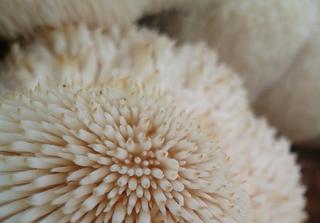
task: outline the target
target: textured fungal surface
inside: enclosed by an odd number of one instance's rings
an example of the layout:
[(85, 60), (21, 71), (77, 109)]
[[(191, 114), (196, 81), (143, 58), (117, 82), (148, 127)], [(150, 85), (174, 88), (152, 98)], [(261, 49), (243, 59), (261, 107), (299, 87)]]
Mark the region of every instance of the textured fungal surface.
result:
[(46, 90), (39, 88), (1, 100), (0, 116), (0, 219), (3, 223), (14, 222), (143, 222), (162, 222), (249, 222), (250, 214), (247, 197), (241, 192), (239, 184), (233, 182), (227, 158), (215, 142), (211, 140), (201, 131), (191, 115), (180, 111), (167, 103), (164, 96), (160, 96), (152, 90), (147, 90), (142, 86), (122, 80), (102, 89), (88, 88), (84, 89), (63, 85), (56, 88), (52, 86)]
[(13, 45), (10, 52), (3, 63), (0, 64), (0, 92), (3, 93), (21, 88), (33, 88), (39, 83), (43, 85), (54, 82), (61, 81), (69, 83), (80, 82), (85, 85), (92, 84), (100, 84), (108, 81), (109, 76), (128, 76), (135, 79), (143, 80), (157, 79), (159, 85), (163, 85), (163, 80), (170, 77), (170, 81), (174, 81), (180, 85), (179, 77), (186, 69), (178, 66), (174, 62), (176, 56), (183, 57), (183, 53), (173, 51), (173, 42), (162, 36), (156, 34), (147, 30), (139, 30), (135, 27), (128, 29), (123, 29), (118, 27), (114, 27), (109, 29), (95, 28), (91, 28), (82, 23), (79, 24), (61, 27), (60, 29), (44, 29), (40, 31), (23, 44), (18, 42)]
[[(202, 128), (210, 135), (215, 136), (220, 143), (223, 150), (230, 158), (233, 174), (230, 178), (234, 178), (245, 183), (238, 186), (249, 194), (254, 216), (257, 222), (266, 223), (277, 223), (279, 219), (287, 223), (300, 223), (305, 219), (303, 189), (300, 183), (300, 173), (294, 154), (290, 153), (289, 144), (286, 139), (276, 137), (276, 131), (264, 121), (255, 117), (250, 108), (245, 91), (240, 80), (235, 73), (222, 64), (217, 64), (217, 54), (203, 45), (186, 45), (177, 47), (168, 39), (147, 30), (141, 30), (131, 29), (124, 32), (116, 29), (112, 30), (90, 29), (82, 24), (49, 31), (39, 34), (26, 45), (15, 45), (6, 61), (6, 72), (2, 73), (3, 77), (8, 77), (0, 85), (3, 92), (7, 92), (14, 88), (33, 87), (39, 82), (44, 86), (53, 81), (61, 81), (69, 83), (80, 82), (85, 85), (98, 85), (108, 84), (110, 76), (129, 76), (135, 79), (146, 81), (165, 88), (186, 110), (191, 111), (198, 117)], [(251, 214), (246, 214), (247, 219), (239, 222), (251, 222)], [(243, 209), (250, 209), (246, 204)]]

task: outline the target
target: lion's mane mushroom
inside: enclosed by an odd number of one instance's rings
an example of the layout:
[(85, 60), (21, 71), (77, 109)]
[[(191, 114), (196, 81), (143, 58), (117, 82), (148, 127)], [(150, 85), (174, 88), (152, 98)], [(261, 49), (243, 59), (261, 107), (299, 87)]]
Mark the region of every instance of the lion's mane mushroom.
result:
[[(284, 139), (277, 139), (274, 131), (266, 122), (255, 117), (251, 111), (245, 91), (239, 78), (224, 65), (218, 65), (216, 53), (203, 45), (185, 45), (177, 47), (172, 41), (151, 31), (145, 30), (138, 30), (134, 27), (128, 28), (111, 27), (107, 28), (90, 26), (80, 22), (76, 24), (67, 24), (54, 29), (46, 27), (36, 30), (22, 43), (17, 42), (4, 63), (5, 67), (1, 76), (7, 78), (2, 82), (1, 89), (5, 92), (13, 91), (6, 86), (12, 86), (15, 91), (26, 88), (34, 88), (39, 82), (42, 89), (47, 89), (56, 92), (52, 87), (52, 82), (60, 82), (74, 87), (78, 85), (87, 88), (103, 88), (115, 84), (110, 81), (110, 77), (117, 79), (124, 77), (129, 77), (148, 84), (150, 88), (160, 85), (185, 111), (190, 111), (197, 116), (200, 127), (206, 134), (214, 136), (221, 144), (221, 148), (230, 158), (230, 165), (223, 168), (230, 168), (231, 174), (223, 179), (245, 182), (237, 185), (239, 190), (243, 190), (250, 195), (250, 205), (246, 203), (246, 199), (238, 200), (244, 207), (239, 209), (237, 204), (233, 209), (233, 191), (224, 198), (231, 202), (215, 201), (226, 212), (214, 212), (220, 221), (251, 222), (250, 206), (252, 206), (255, 221), (264, 223), (277, 222), (280, 218), (283, 222), (292, 223), (300, 223), (305, 219), (303, 194), (304, 190), (300, 183), (300, 174), (294, 155), (290, 154), (288, 142)], [(62, 90), (62, 95), (74, 95), (73, 91)], [(91, 96), (87, 90), (78, 94)], [(206, 211), (202, 220), (211, 215)], [(178, 122), (189, 122), (185, 117)], [(190, 218), (186, 218), (180, 221), (190, 222)], [(86, 119), (79, 120), (87, 126)], [(94, 109), (90, 105), (83, 110)], [(186, 212), (171, 212), (180, 215)], [(43, 95), (37, 92), (30, 95)], [(44, 105), (47, 99), (41, 99)], [(157, 210), (157, 213), (163, 216), (162, 212)], [(87, 114), (93, 117), (92, 111)], [(13, 105), (16, 99), (12, 99)], [(58, 103), (64, 103), (64, 99)], [(11, 104), (10, 99), (6, 102)], [(10, 115), (9, 111), (4, 113)]]
[(138, 222), (150, 222), (153, 216), (159, 216), (155, 221), (208, 222), (248, 222), (248, 199), (231, 177), (228, 160), (215, 141), (204, 134), (192, 116), (171, 105), (163, 94), (125, 80), (111, 81), (103, 88), (82, 88), (69, 86), (51, 87), (44, 89), (40, 87), (32, 91), (17, 94), (1, 101), (0, 116), (0, 172), (1, 176), (0, 187), (0, 218), (2, 222), (70, 222)]

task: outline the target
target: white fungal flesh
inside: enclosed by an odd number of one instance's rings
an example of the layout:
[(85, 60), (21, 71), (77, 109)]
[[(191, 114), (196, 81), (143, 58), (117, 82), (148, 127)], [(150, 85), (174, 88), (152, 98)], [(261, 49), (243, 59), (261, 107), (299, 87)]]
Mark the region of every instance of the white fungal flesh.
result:
[(301, 49), (315, 33), (319, 18), (319, 14), (316, 6), (314, 0), (273, 0), (265, 1), (261, 0), (253, 2), (250, 0), (213, 0), (211, 1), (201, 1), (202, 4), (194, 4), (193, 10), (188, 10), (173, 18), (167, 17), (162, 18), (164, 24), (162, 30), (167, 29), (172, 38), (182, 43), (203, 41), (218, 51), (220, 59), (237, 71), (237, 72), (243, 79), (249, 94), (249, 98), (254, 102), (265, 99), (263, 97), (259, 98), (263, 92), (268, 90), (279, 82), (283, 82), (282, 78), (290, 66), (295, 64), (295, 58)]
[[(300, 173), (294, 155), (290, 154), (288, 142), (284, 139), (276, 139), (275, 132), (264, 120), (257, 119), (252, 113), (241, 82), (237, 76), (224, 65), (217, 65), (216, 53), (202, 45), (174, 47), (173, 42), (164, 37), (148, 31), (131, 29), (123, 31), (115, 29), (111, 30), (91, 29), (84, 25), (75, 25), (41, 33), (25, 46), (14, 48), (6, 64), (8, 80), (4, 81), (0, 88), (5, 92), (11, 91), (5, 85), (12, 86), (17, 89), (22, 88), (31, 88), (39, 82), (44, 86), (51, 82), (60, 81), (71, 83), (80, 83), (86, 85), (99, 85), (108, 84), (111, 76), (119, 77), (128, 75), (135, 79), (146, 81), (150, 87), (156, 85), (164, 87), (186, 110), (196, 113), (202, 128), (206, 129), (208, 133), (216, 137), (229, 157), (234, 175), (230, 178), (236, 178), (245, 183), (238, 186), (250, 195), (251, 204), (257, 222), (265, 223), (276, 222), (280, 219), (287, 223), (301, 223), (305, 217), (304, 208), (304, 189), (300, 183)], [(247, 211), (251, 210), (242, 198), (242, 215), (247, 217), (240, 222), (250, 222), (251, 216)], [(6, 129), (14, 132), (18, 127), (6, 121)], [(80, 128), (78, 123), (68, 118), (67, 122), (70, 127)], [(68, 136), (63, 136), (64, 140), (77, 143), (77, 140)], [(95, 150), (99, 152), (104, 150), (101, 146), (95, 146)], [(111, 149), (115, 146), (112, 142), (105, 142)], [(184, 158), (189, 154), (181, 152), (179, 158)], [(99, 131), (98, 126), (92, 125), (92, 131)], [(105, 115), (106, 120), (112, 120), (112, 115)], [(111, 136), (110, 128), (104, 132)], [(50, 106), (51, 110), (59, 111), (54, 106)], [(159, 144), (160, 138), (151, 143)], [(6, 134), (0, 140), (7, 140)], [(45, 128), (50, 128), (50, 124), (46, 124)], [(17, 149), (21, 149), (21, 145), (17, 144)], [(82, 130), (80, 135), (87, 135)], [(102, 161), (109, 165), (109, 160)], [(99, 117), (97, 124), (102, 121)], [(29, 122), (22, 125), (30, 125)], [(19, 135), (13, 135), (18, 139)], [(148, 143), (143, 146), (148, 147)], [(76, 162), (85, 162), (81, 160)]]
[(133, 87), (130, 81), (126, 84), (110, 84), (111, 88), (76, 90), (72, 87), (63, 86), (46, 90), (38, 89), (2, 101), (0, 109), (0, 180), (0, 219), (2, 223), (15, 222), (139, 222), (143, 223), (164, 221), (169, 222), (240, 222), (249, 217), (243, 215), (249, 207), (241, 207), (247, 198), (229, 176), (227, 158), (217, 145), (201, 132), (191, 116), (166, 104), (164, 99), (156, 96), (148, 96), (141, 87)]

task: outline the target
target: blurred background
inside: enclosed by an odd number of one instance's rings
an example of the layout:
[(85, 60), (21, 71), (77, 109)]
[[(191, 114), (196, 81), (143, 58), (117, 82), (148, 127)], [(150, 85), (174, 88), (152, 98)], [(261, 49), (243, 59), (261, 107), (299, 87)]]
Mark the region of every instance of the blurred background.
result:
[(298, 154), (298, 159), (302, 169), (303, 179), (304, 184), (307, 186), (307, 191), (306, 195), (307, 199), (307, 210), (309, 214), (309, 223), (319, 223), (320, 215), (319, 206), (320, 208), (320, 147), (313, 146), (306, 144), (301, 144), (299, 145), (293, 145), (292, 150)]

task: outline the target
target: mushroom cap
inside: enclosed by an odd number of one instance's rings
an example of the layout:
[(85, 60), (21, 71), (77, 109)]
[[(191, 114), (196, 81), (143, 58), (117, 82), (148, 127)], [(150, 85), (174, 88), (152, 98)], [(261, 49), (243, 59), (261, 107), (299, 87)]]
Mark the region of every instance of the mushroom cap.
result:
[(183, 107), (175, 106), (171, 99), (155, 90), (125, 79), (111, 79), (103, 88), (74, 86), (65, 85), (41, 87), (3, 99), (0, 108), (0, 219), (3, 223), (20, 221), (25, 222), (81, 222), (116, 222), (164, 222), (251, 222), (249, 197), (235, 180), (230, 170), (230, 163), (215, 139), (207, 136), (200, 128), (192, 114), (184, 112)]
[[(193, 46), (189, 45), (177, 46), (167, 38), (146, 30), (129, 29), (124, 31), (93, 29), (83, 25), (73, 25), (39, 34), (20, 47), (16, 46), (7, 60), (6, 66), (11, 86), (18, 88), (22, 86), (29, 88), (39, 82), (44, 86), (56, 79), (66, 83), (80, 83), (85, 86), (90, 85), (96, 86), (107, 84), (110, 77), (129, 76), (134, 79), (146, 81), (150, 87), (158, 85), (165, 89), (186, 111), (190, 111), (198, 117), (202, 127), (208, 134), (217, 138), (230, 159), (233, 176), (236, 180), (244, 182), (241, 186), (250, 196), (251, 203), (256, 221), (264, 223), (276, 222), (280, 219), (289, 223), (300, 223), (305, 219), (304, 204), (304, 188), (300, 183), (300, 173), (294, 155), (290, 153), (289, 144), (285, 139), (276, 137), (276, 131), (264, 121), (255, 117), (251, 110), (241, 81), (236, 74), (227, 67), (217, 63), (217, 57), (214, 51), (201, 44)], [(5, 92), (11, 90), (3, 88)]]
[(271, 123), (278, 127), (278, 128), (281, 133), (286, 135), (295, 142), (300, 143), (311, 143), (316, 145), (320, 145), (320, 102), (319, 98), (320, 94), (320, 79), (319, 70), (320, 68), (318, 60), (320, 56), (320, 42), (318, 37), (320, 34), (320, 29), (318, 29), (311, 39), (307, 42), (301, 51), (296, 57), (290, 68), (287, 71), (283, 79), (273, 86), (260, 97), (264, 99), (257, 101), (255, 106), (257, 111), (261, 114), (267, 116)]
[(314, 33), (318, 25), (319, 13), (314, 0), (272, 0), (266, 1), (260, 0), (253, 2), (250, 0), (214, 0), (198, 4), (194, 4), (194, 8), (185, 10), (178, 11), (175, 16), (157, 16), (163, 32), (168, 31), (171, 37), (182, 43), (204, 41), (217, 50), (222, 61), (233, 68), (243, 79), (246, 87), (249, 93), (249, 98), (253, 102), (264, 99), (259, 97), (259, 95), (277, 83), (291, 65), (297, 54), (304, 45)]

